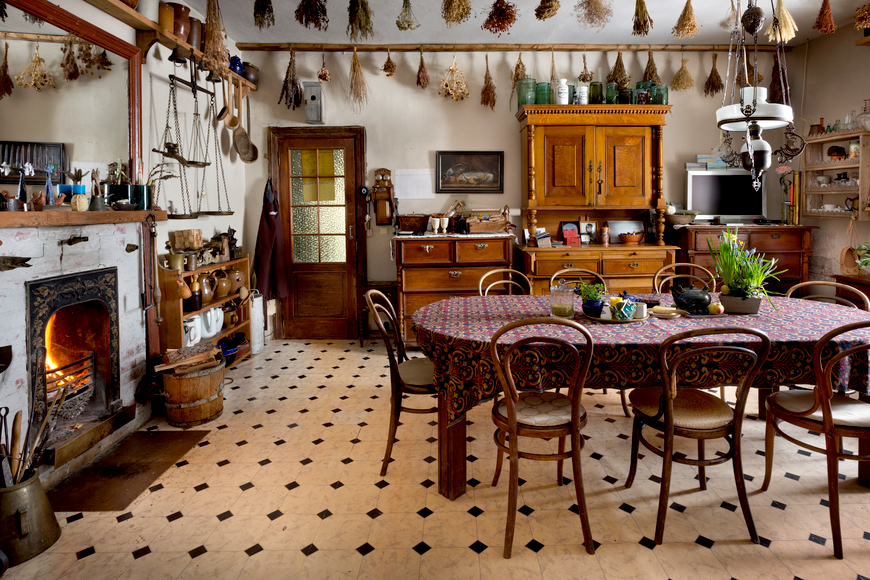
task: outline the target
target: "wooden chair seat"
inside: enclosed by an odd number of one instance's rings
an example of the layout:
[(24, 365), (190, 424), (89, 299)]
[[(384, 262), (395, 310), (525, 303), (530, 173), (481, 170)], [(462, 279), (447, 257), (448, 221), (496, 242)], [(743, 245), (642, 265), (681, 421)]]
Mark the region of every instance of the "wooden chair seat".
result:
[[(571, 419), (571, 399), (565, 395), (551, 391), (540, 393), (534, 392), (520, 393), (516, 408), (517, 422), (521, 424), (536, 427), (553, 427), (561, 425), (570, 425)], [(507, 405), (506, 401), (502, 401), (496, 408), (497, 413), (507, 421), (508, 416)], [(585, 408), (582, 413), (585, 415)]]
[[(702, 430), (708, 430), (719, 429), (733, 422), (734, 414), (730, 406), (720, 398), (703, 391), (692, 389), (681, 389), (674, 400), (673, 405), (674, 426), (678, 428)], [(660, 389), (645, 388), (632, 390), (629, 394), (629, 400), (634, 409), (648, 417), (653, 417), (658, 413), (661, 393)]]
[[(837, 427), (865, 428), (870, 430), (870, 404), (856, 399), (835, 395), (830, 401), (833, 423)], [(782, 409), (789, 413), (800, 413), (813, 407), (815, 400), (814, 391), (798, 390), (775, 392), (768, 397), (767, 402), (771, 407)], [(811, 414), (800, 418), (817, 424), (820, 431), (824, 422), (821, 406)]]
[(406, 388), (425, 389), (425, 392), (434, 392), (433, 384), (434, 366), (431, 360), (427, 358), (414, 358), (403, 362), (398, 365), (399, 375)]

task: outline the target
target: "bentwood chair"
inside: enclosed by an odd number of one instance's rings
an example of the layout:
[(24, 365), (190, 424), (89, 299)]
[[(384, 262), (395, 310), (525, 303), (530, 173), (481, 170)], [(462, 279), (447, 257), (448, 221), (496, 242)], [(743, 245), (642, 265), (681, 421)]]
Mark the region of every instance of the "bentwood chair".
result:
[[(557, 461), (557, 485), (563, 485), (563, 460), (571, 460), (581, 526), (587, 553), (595, 554), (582, 480), (580, 453), (584, 443), (579, 431), (586, 425), (587, 415), (581, 401), (584, 383), (590, 367), (594, 341), (588, 330), (574, 321), (556, 318), (531, 318), (510, 323), (498, 330), (491, 339), (491, 354), (503, 392), (495, 397), (492, 416), (496, 428), (494, 439), (499, 452), (492, 486), (497, 485), (505, 452), (509, 460), (509, 496), (504, 551), (504, 558), (510, 558), (514, 534), (518, 496), (518, 462), (520, 458), (536, 460)], [(570, 335), (564, 338), (533, 336), (520, 339), (506, 347), (498, 345), (499, 338), (511, 331), (536, 325), (562, 326)], [(558, 453), (550, 454), (520, 451), (518, 440), (523, 437), (548, 439), (558, 438)], [(547, 382), (556, 377), (567, 386), (567, 393), (563, 394)], [(533, 381), (536, 391), (518, 391), (517, 381)], [(570, 436), (570, 450), (565, 450), (565, 438)], [(533, 343), (534, 349), (528, 348)]]
[[(693, 282), (698, 282), (707, 287), (710, 292), (715, 291), (716, 287), (715, 275), (708, 269), (700, 265), (691, 263), (674, 263), (662, 267), (654, 274), (653, 286), (656, 293), (661, 293), (666, 284), (674, 280), (680, 280), (684, 279)], [(689, 269), (690, 273), (675, 273), (678, 267)]]
[[(532, 290), (532, 286), (531, 282), (527, 276), (521, 272), (510, 268), (500, 268), (491, 270), (482, 275), (479, 281), (479, 296), (487, 296), (491, 289), (501, 286), (505, 286), (510, 290), (514, 287), (518, 288), (520, 293), (525, 294), (531, 294)], [(484, 287), (485, 279), (496, 275), (500, 278), (495, 280)]]
[[(427, 358), (409, 358), (406, 353), (395, 311), (387, 296), (373, 289), (365, 293), (366, 303), (374, 319), (385, 345), (389, 360), (391, 383), (389, 430), (386, 449), (380, 475), (386, 475), (401, 413), (425, 414), (437, 412), (437, 407), (422, 408), (403, 407), (403, 399), (413, 395), (436, 395), (437, 391), (433, 384), (434, 368), (432, 362)], [(389, 330), (385, 327), (384, 318), (390, 326)]]
[[(855, 296), (855, 300), (859, 301), (865, 311), (870, 310), (870, 299), (861, 291), (851, 286), (837, 282), (825, 281), (809, 281), (796, 284), (786, 291), (785, 297), (791, 297), (795, 292), (801, 288), (813, 286), (828, 286)], [(798, 298), (821, 301), (827, 301), (846, 306), (858, 308), (859, 306), (854, 301), (842, 296), (813, 294), (813, 295), (798, 296)]]
[(590, 270), (578, 268), (565, 268), (554, 273), (551, 277), (549, 283), (550, 287), (555, 286), (559, 279), (563, 279), (567, 282), (578, 282), (582, 281), (594, 284), (601, 284), (605, 288), (604, 292), (607, 293), (607, 286), (606, 282), (602, 276), (595, 272)]
[[(770, 485), (773, 463), (775, 435), (813, 452), (825, 454), (827, 459), (828, 502), (834, 546), (834, 556), (839, 559), (843, 558), (842, 536), (839, 516), (838, 465), (840, 460), (870, 461), (870, 455), (849, 454), (842, 449), (842, 437), (849, 437), (863, 439), (870, 438), (870, 404), (835, 393), (832, 378), (832, 371), (848, 359), (856, 355), (867, 357), (870, 350), (870, 343), (864, 342), (832, 354), (841, 348), (831, 344), (835, 339), (849, 332), (870, 328), (870, 321), (861, 321), (832, 330), (815, 343), (812, 360), (817, 385), (811, 390), (792, 390), (773, 393), (766, 398), (765, 407), (767, 412), (765, 442), (765, 476), (761, 489), (766, 491)], [(797, 429), (824, 435), (824, 448), (800, 440), (782, 430), (781, 423), (793, 425)]]
[[(634, 412), (630, 469), (625, 485), (631, 487), (637, 471), (639, 443), (663, 459), (663, 466), (655, 536), (655, 544), (662, 544), (669, 499), (669, 490), (673, 462), (697, 466), (701, 490), (706, 489), (705, 468), (731, 460), (739, 499), (751, 540), (755, 543), (759, 542), (747, 498), (742, 466), (741, 447), (742, 422), (749, 389), (759, 369), (767, 359), (771, 346), (770, 338), (763, 331), (741, 327), (721, 327), (694, 330), (676, 334), (665, 340), (660, 349), (659, 356), (663, 384), (661, 389), (653, 388), (634, 389), (629, 396)], [(746, 365), (745, 370), (737, 386), (737, 400), (734, 410), (721, 399), (691, 385), (679, 384), (680, 369), (684, 364), (691, 374), (708, 365), (713, 368), (722, 355)], [(686, 342), (695, 337), (716, 337), (720, 335), (742, 335), (743, 340), (758, 338), (758, 348), (750, 348), (727, 342)], [(691, 458), (682, 453), (675, 453), (675, 437), (697, 439), (698, 457)], [(724, 438), (730, 446), (727, 452), (709, 459), (705, 457), (705, 440)], [(664, 435), (663, 450), (644, 437), (643, 430), (647, 426)]]

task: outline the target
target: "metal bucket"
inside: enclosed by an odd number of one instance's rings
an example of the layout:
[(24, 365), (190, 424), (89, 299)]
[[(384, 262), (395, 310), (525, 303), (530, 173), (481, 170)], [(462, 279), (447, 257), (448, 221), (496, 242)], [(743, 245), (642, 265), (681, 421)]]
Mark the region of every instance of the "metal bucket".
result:
[(6, 554), (12, 567), (22, 563), (42, 553), (56, 542), (62, 532), (37, 474), (29, 479), (14, 486), (0, 489), (0, 550)]

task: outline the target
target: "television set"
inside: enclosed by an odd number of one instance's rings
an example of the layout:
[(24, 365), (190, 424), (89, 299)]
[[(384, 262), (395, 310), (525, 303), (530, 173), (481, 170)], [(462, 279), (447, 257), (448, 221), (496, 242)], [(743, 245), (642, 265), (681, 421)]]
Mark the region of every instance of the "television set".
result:
[(767, 196), (765, 179), (761, 180), (762, 185), (759, 191), (755, 190), (750, 172), (739, 169), (730, 170), (687, 170), (687, 190), (686, 209), (698, 211), (697, 220), (712, 220), (719, 216), (724, 216), (742, 221), (751, 221), (757, 218), (764, 218), (767, 212)]

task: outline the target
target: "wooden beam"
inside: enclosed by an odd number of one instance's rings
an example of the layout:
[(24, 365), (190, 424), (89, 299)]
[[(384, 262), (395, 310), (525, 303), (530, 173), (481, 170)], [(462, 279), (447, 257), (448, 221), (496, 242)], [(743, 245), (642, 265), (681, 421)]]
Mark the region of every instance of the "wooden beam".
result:
[(2, 35), (4, 40), (17, 40), (34, 42), (57, 43), (64, 43), (68, 41), (71, 35), (59, 35), (37, 34), (28, 33), (4, 32)]
[(48, 226), (68, 226), (102, 224), (144, 222), (152, 213), (158, 221), (164, 221), (168, 218), (166, 211), (157, 211), (145, 210), (143, 211), (131, 211), (77, 212), (73, 211), (53, 212), (0, 212), (0, 228), (22, 228)]
[[(657, 52), (728, 52), (729, 45), (705, 44), (707, 45), (651, 44), (454, 44), (327, 44), (301, 43), (240, 43), (235, 44), (238, 50), (247, 51), (285, 51), (294, 50), (298, 52), (351, 52), (356, 48), (357, 52), (416, 52), (421, 50), (425, 52), (542, 52), (558, 51), (562, 52), (585, 51), (595, 52), (610, 51), (642, 52), (651, 50)], [(773, 52), (778, 48), (774, 45), (759, 45), (758, 52)]]

